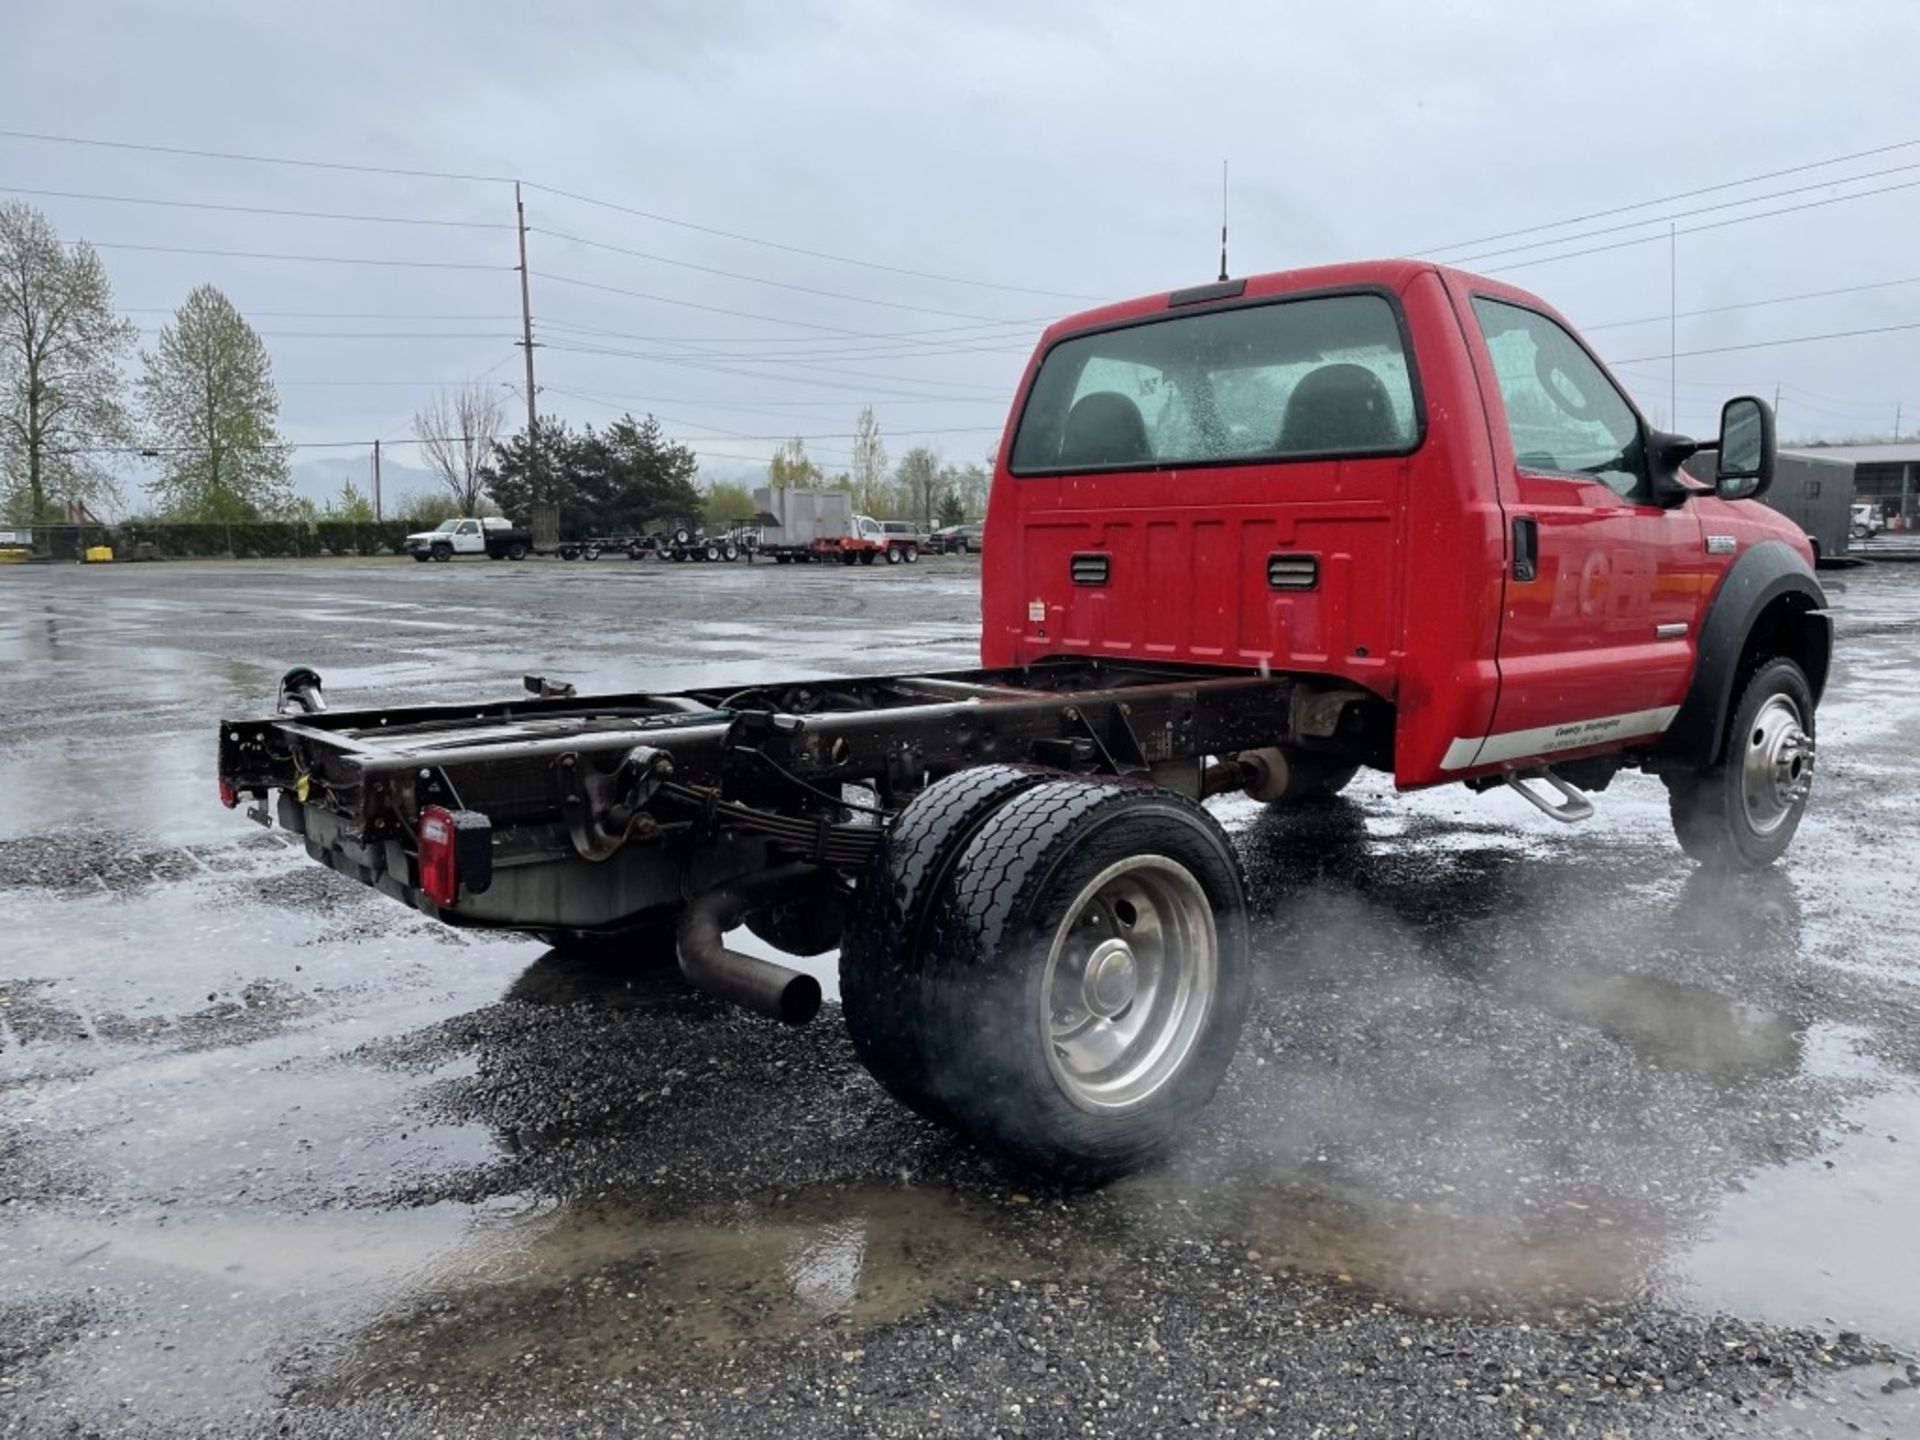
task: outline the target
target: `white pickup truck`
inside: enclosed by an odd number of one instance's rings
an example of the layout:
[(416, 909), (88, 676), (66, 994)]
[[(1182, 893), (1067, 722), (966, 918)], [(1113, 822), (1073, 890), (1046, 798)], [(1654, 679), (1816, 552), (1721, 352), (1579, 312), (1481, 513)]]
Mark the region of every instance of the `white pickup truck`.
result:
[(404, 541), (406, 549), (416, 561), (448, 561), (458, 554), (485, 555), (493, 559), (524, 560), (532, 549), (530, 533), (514, 528), (510, 521), (499, 517), (461, 517), (448, 519), (432, 530), (409, 534)]

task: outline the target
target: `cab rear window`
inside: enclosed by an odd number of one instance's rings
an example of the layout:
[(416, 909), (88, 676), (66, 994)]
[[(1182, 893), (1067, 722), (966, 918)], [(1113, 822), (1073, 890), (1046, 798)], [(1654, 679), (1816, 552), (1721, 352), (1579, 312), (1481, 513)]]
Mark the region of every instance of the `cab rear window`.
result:
[(1009, 468), (1018, 475), (1299, 458), (1406, 453), (1417, 444), (1419, 427), (1415, 388), (1396, 311), (1380, 294), (1323, 296), (1184, 315), (1068, 338), (1048, 351), (1033, 385), (1013, 442)]

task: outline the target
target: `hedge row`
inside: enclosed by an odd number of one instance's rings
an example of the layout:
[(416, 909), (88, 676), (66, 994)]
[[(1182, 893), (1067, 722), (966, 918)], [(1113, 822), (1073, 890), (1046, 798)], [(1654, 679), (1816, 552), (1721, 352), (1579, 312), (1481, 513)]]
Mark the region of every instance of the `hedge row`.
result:
[(325, 520), (314, 522), (131, 522), (116, 526), (35, 526), (36, 550), (58, 559), (79, 559), (89, 546), (108, 545), (118, 558), (270, 558), (324, 556), (371, 556), (403, 553), (404, 537), (417, 527), (406, 520), (369, 523)]

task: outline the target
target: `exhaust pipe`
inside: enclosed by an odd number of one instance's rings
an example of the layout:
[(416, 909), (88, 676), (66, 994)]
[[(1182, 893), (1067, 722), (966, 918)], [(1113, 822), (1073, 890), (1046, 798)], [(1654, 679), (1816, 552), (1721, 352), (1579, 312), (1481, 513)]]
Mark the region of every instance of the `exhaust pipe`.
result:
[(789, 1025), (804, 1025), (815, 1017), (823, 1001), (819, 982), (813, 977), (783, 965), (729, 949), (722, 937), (751, 913), (795, 897), (823, 883), (823, 872), (811, 865), (793, 864), (735, 879), (707, 891), (688, 903), (677, 928), (677, 958), (683, 976), (693, 985), (713, 995)]

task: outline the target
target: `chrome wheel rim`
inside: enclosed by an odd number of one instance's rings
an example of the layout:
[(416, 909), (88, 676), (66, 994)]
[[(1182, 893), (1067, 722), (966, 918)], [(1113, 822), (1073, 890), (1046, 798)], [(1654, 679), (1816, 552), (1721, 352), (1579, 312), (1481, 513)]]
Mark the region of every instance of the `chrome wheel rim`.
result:
[(1217, 983), (1218, 939), (1211, 906), (1198, 880), (1184, 866), (1166, 857), (1143, 854), (1115, 863), (1091, 879), (1068, 906), (1048, 952), (1042, 987), (1040, 1024), (1050, 1070), (1065, 1095), (1079, 1107), (1094, 1112), (1122, 1111), (1146, 1103), (1170, 1084), (1189, 1060), (1210, 1012)]
[(1816, 756), (1814, 739), (1804, 728), (1799, 707), (1789, 696), (1776, 694), (1763, 705), (1744, 734), (1741, 772), (1743, 805), (1749, 825), (1757, 835), (1772, 836), (1804, 804), (1810, 791)]

